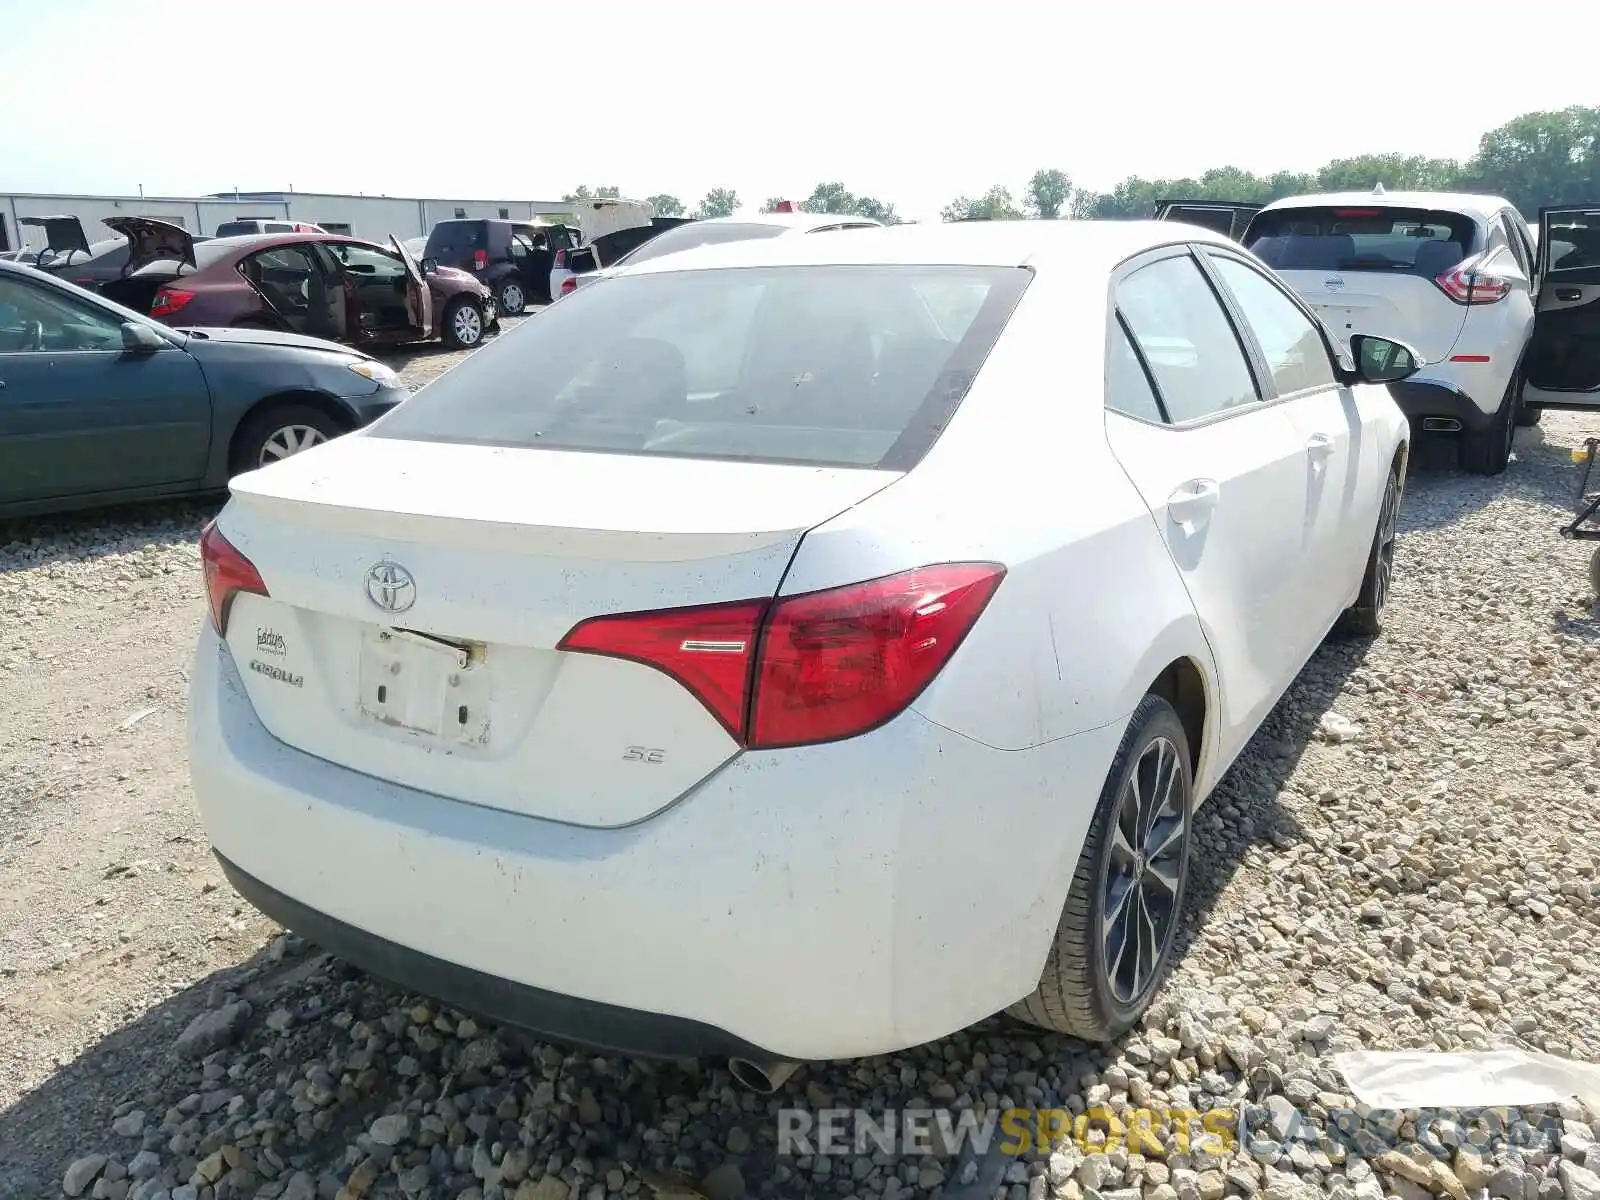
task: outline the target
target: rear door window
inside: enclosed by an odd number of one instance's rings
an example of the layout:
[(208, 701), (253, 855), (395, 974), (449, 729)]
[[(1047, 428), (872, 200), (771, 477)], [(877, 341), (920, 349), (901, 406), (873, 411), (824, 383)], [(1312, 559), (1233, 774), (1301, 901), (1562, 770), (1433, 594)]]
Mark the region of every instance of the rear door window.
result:
[(1331, 360), (1320, 330), (1298, 305), (1256, 269), (1226, 255), (1214, 254), (1209, 256), (1254, 334), (1273, 379), (1275, 392), (1282, 396), (1335, 384)]
[[(957, 408), (1032, 276), (1017, 267), (894, 266), (778, 266), (635, 274), (579, 291), (449, 372), (373, 428), (374, 437), (903, 470), (919, 462)], [(953, 311), (941, 323), (929, 304), (953, 293), (970, 301), (962, 323)]]
[(1245, 235), (1245, 246), (1274, 269), (1340, 272), (1367, 272), (1435, 278), (1481, 249), (1474, 220), (1464, 214), (1441, 210), (1371, 206), (1278, 208), (1258, 213)]
[(1256, 402), (1260, 398), (1242, 346), (1215, 292), (1194, 259), (1187, 254), (1158, 261), (1128, 274), (1116, 287), (1116, 304), (1149, 367), (1169, 418), (1176, 424), (1200, 419)]

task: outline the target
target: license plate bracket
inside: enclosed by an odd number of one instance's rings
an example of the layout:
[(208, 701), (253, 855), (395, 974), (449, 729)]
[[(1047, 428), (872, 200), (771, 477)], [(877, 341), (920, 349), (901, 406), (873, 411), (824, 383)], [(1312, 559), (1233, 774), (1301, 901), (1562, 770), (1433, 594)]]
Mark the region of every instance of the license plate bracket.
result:
[(488, 741), (491, 713), (490, 673), (485, 653), (401, 630), (373, 628), (363, 634), (359, 672), (359, 711), (382, 727), (427, 740), (459, 744), (484, 744)]

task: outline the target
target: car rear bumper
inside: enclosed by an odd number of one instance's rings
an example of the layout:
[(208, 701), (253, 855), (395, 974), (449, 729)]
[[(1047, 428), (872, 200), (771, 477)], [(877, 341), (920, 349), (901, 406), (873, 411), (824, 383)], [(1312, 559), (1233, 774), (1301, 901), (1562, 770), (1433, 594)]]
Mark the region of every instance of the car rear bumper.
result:
[(1026, 995), (1037, 981), (1122, 722), (1024, 751), (996, 751), (909, 713), (868, 735), (815, 748), (742, 754), (669, 809), (632, 827), (582, 828), (447, 800), (350, 771), (277, 742), (257, 719), (230, 655), (208, 627), (202, 634), (191, 684), (190, 755), (196, 798), (216, 853), (241, 894), (270, 916), (374, 973), (466, 1009), (566, 1041), (647, 1055), (753, 1054), (813, 1061), (888, 1052), (957, 1031)]
[(1454, 419), (1466, 430), (1480, 430), (1489, 425), (1493, 418), (1495, 410), (1486, 411), (1463, 390), (1454, 384), (1440, 380), (1413, 379), (1387, 385), (1391, 396), (1408, 419), (1415, 421), (1431, 418)]

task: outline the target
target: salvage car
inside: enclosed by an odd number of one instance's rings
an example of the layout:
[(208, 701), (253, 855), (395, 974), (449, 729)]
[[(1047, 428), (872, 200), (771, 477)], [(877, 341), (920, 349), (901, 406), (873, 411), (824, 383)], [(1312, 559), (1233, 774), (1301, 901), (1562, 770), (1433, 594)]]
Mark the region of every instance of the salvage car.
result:
[(1405, 345), (1362, 334), (1348, 356), (1291, 288), (1227, 238), (1176, 223), (1027, 222), (926, 225), (708, 245), (639, 263), (572, 295), (470, 358), (371, 427), (301, 458), (242, 475), (201, 542), (210, 605), (191, 682), (190, 756), (195, 796), (221, 867), (241, 895), (279, 922), (371, 971), (469, 1010), (562, 1040), (641, 1054), (727, 1055), (738, 1079), (768, 1091), (800, 1061), (880, 1054), (946, 1035), (1001, 1010), (1086, 1040), (1112, 1039), (1138, 1021), (1171, 961), (1196, 841), (1194, 813), (1336, 623), (1371, 635), (1384, 621), (1409, 432), (1386, 387), (1416, 369)]
[(272, 328), (360, 346), (374, 346), (441, 338), (449, 347), (468, 348), (478, 345), (499, 320), (489, 290), (469, 274), (443, 267), (427, 271), (392, 235), (388, 248), (336, 234), (285, 234), (220, 238), (200, 244), (179, 227), (144, 218), (123, 218), (121, 224), (135, 241), (128, 276), (104, 287), (109, 298), (175, 326), (197, 325)]
[(1347, 340), (1355, 330), (1381, 328), (1415, 346), (1425, 360), (1421, 372), (1393, 389), (1398, 403), (1424, 430), (1458, 435), (1460, 464), (1468, 472), (1492, 476), (1506, 470), (1517, 426), (1536, 425), (1544, 408), (1600, 409), (1600, 259), (1564, 256), (1551, 223), (1585, 231), (1580, 239), (1593, 243), (1600, 207), (1567, 206), (1542, 212), (1538, 237), (1510, 201), (1494, 196), (1431, 192), (1387, 192), (1381, 186), (1371, 191), (1288, 197), (1263, 206), (1210, 201), (1173, 201), (1160, 211), (1164, 218), (1208, 225), (1236, 237), (1297, 290), (1337, 336)]
[(0, 517), (221, 490), (230, 476), (292, 455), (369, 422), (409, 395), (391, 368), (349, 348), (288, 333), (234, 329), (174, 330), (50, 275), (0, 261)]
[[(39, 268), (90, 290), (98, 290), (106, 284), (122, 279), (136, 268), (130, 264), (133, 238), (142, 218), (107, 218), (102, 222), (118, 235), (90, 243), (79, 218), (74, 215), (19, 218), (19, 225), (43, 228), (47, 243), (30, 261)], [(190, 235), (195, 243), (211, 240), (202, 235)], [(167, 222), (150, 221), (154, 225), (170, 227)]]

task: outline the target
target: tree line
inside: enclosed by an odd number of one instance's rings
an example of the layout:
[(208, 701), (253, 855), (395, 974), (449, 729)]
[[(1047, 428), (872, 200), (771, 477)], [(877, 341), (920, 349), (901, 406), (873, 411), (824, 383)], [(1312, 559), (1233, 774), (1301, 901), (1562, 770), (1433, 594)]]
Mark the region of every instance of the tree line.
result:
[[(1127, 178), (1106, 193), (1075, 187), (1065, 170), (1041, 167), (1015, 194), (1004, 184), (995, 184), (980, 194), (958, 196), (942, 209), (942, 219), (1085, 218), (1149, 218), (1164, 200), (1197, 199), (1261, 204), (1290, 195), (1339, 190), (1369, 190), (1379, 182), (1388, 190), (1464, 191), (1500, 195), (1511, 201), (1532, 221), (1541, 207), (1573, 202), (1600, 202), (1600, 107), (1573, 106), (1564, 110), (1526, 113), (1481, 136), (1476, 153), (1466, 161), (1395, 153), (1374, 153), (1333, 160), (1314, 172), (1281, 171), (1262, 176), (1231, 166), (1212, 168), (1197, 178)], [(900, 221), (893, 204), (849, 191), (841, 182), (820, 183), (798, 207), (807, 212), (862, 215), (888, 224)], [(692, 211), (677, 197), (664, 194), (647, 197), (659, 216), (729, 216), (739, 208), (739, 195), (730, 188), (713, 188)], [(619, 196), (617, 187), (582, 187), (564, 197), (568, 201)], [(781, 200), (771, 197), (761, 211), (774, 211)]]

